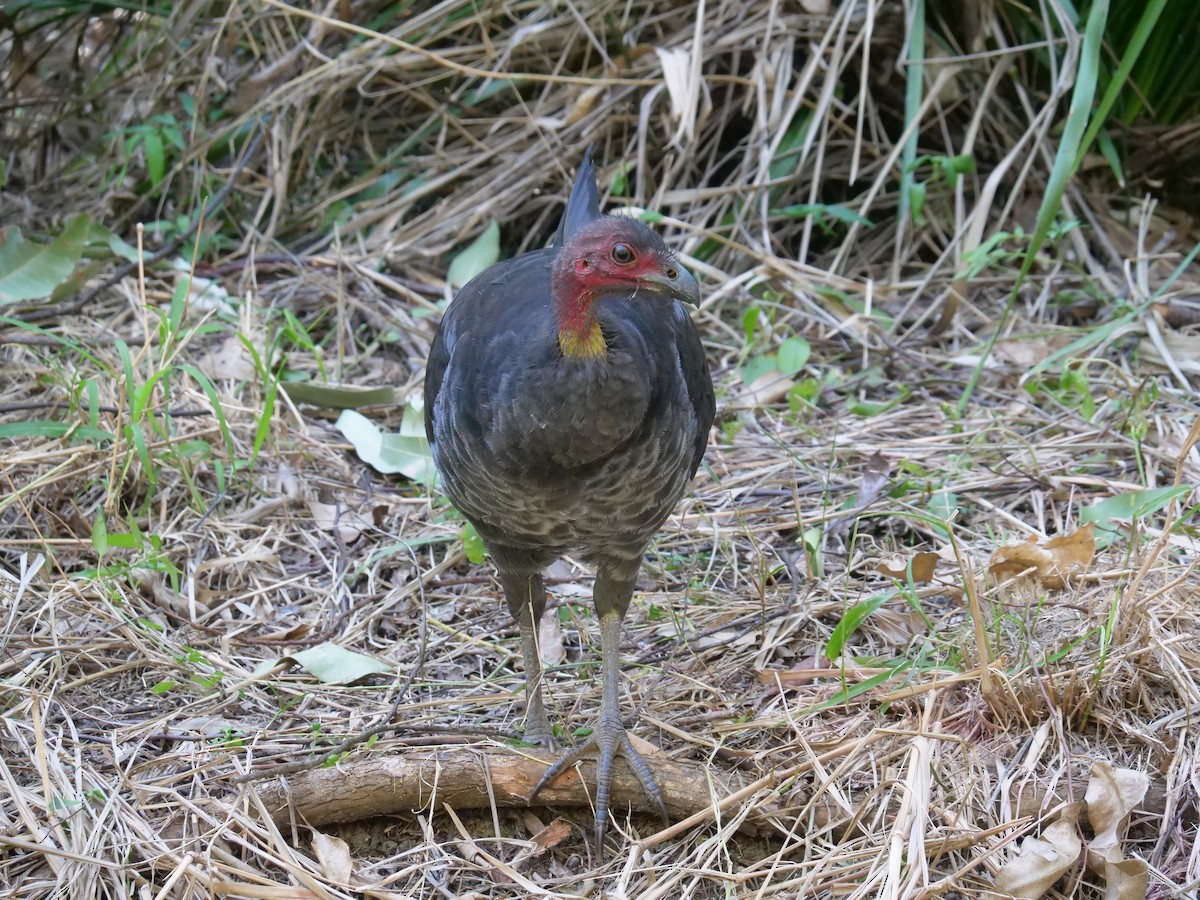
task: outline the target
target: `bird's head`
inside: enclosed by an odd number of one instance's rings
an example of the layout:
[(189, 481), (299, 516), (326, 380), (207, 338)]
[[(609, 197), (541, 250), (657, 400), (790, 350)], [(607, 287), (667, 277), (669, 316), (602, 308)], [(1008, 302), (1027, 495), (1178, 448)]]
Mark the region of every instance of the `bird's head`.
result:
[(680, 300), (695, 305), (699, 299), (699, 285), (654, 231), (642, 222), (625, 217), (601, 216), (576, 231), (558, 250), (552, 274), (552, 288), (558, 313), (559, 343), (565, 355), (583, 357), (603, 355), (605, 349), (604, 340), (592, 308), (594, 303), (607, 295), (618, 295), (632, 302), (655, 297)]

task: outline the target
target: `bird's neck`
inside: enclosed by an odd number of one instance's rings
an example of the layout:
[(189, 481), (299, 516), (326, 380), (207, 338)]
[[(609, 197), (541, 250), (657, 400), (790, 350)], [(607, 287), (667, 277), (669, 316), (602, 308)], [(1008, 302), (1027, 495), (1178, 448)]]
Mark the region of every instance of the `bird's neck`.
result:
[(577, 285), (573, 290), (555, 291), (555, 299), (559, 347), (565, 358), (574, 359), (596, 359), (605, 356), (607, 347), (599, 322), (592, 308), (595, 297), (594, 292)]

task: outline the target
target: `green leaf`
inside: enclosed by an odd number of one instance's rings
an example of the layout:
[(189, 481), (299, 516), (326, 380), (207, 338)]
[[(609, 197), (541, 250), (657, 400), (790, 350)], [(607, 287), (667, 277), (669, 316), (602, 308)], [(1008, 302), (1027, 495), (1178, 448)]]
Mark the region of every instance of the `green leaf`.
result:
[(806, 715), (842, 704), (868, 693), (891, 680), (895, 679), (904, 674), (912, 667), (912, 663), (904, 660), (900, 665), (877, 674), (854, 684), (847, 686), (825, 700), (803, 709), (802, 715)]
[(92, 541), (94, 549), (99, 557), (103, 557), (108, 552), (109, 544), (107, 525), (103, 509), (97, 513), (93, 522), (92, 531)]
[(848, 640), (858, 629), (868, 616), (877, 610), (889, 599), (895, 595), (892, 593), (884, 593), (856, 603), (847, 610), (830, 635), (825, 650), (825, 658), (832, 660), (843, 655)]
[(957, 176), (975, 172), (974, 158), (972, 154), (960, 154), (962, 155), (935, 157), (935, 164), (945, 177), (950, 180)]
[(152, 187), (157, 187), (162, 181), (165, 175), (165, 156), (163, 140), (160, 134), (155, 131), (146, 131), (143, 136), (142, 142), (147, 164), (147, 169)]
[(796, 374), (806, 365), (811, 353), (810, 343), (804, 338), (797, 335), (783, 340), (776, 355), (778, 369), (785, 375), (790, 377)]
[(958, 511), (958, 503), (956, 493), (949, 491), (937, 491), (930, 496), (927, 506), (929, 514), (937, 523), (931, 522), (938, 531), (945, 537), (950, 537), (949, 532), (944, 523), (953, 523)]
[(24, 240), (19, 229), (13, 226), (0, 230), (0, 305), (49, 297), (57, 286), (69, 279), (83, 252), (85, 240), (92, 225), (87, 215), (77, 215), (71, 219), (62, 233), (49, 244), (35, 244)]
[(394, 386), (376, 387), (364, 387), (355, 385), (306, 382), (293, 382), (283, 384), (283, 389), (292, 401), (329, 409), (354, 409), (371, 406), (392, 406), (396, 401)]
[(619, 165), (613, 175), (612, 180), (611, 195), (614, 197), (626, 197), (629, 187), (629, 173), (632, 167), (632, 163), (628, 162), (624, 162)]
[(870, 227), (873, 223), (849, 207), (836, 204), (797, 204), (770, 210), (772, 214), (782, 215), (792, 218), (802, 218), (813, 217), (819, 220), (824, 219), (830, 219), (848, 224), (860, 224)]
[(922, 182), (914, 182), (909, 188), (907, 194), (911, 211), (912, 220), (918, 224), (924, 224), (924, 216), (923, 212), (925, 205), (927, 193), (926, 185)]
[(499, 249), (500, 229), (498, 223), (493, 219), (480, 235), (469, 245), (453, 258), (448, 268), (447, 279), (453, 287), (460, 288), (499, 260)]
[(741, 321), (746, 345), (748, 346), (753, 343), (757, 330), (759, 322), (760, 308), (756, 305), (748, 308), (742, 315)]
[(371, 420), (352, 410), (342, 411), (335, 426), (353, 446), (359, 458), (378, 471), (388, 474), (400, 474), (414, 481), (431, 484), (436, 476), (431, 451), (424, 433), (421, 409), (414, 404), (406, 409), (400, 433), (385, 433)]
[(747, 359), (742, 368), (742, 379), (744, 384), (748, 385), (752, 384), (765, 374), (778, 369), (777, 359), (774, 354), (763, 354), (753, 356)]
[(0, 423), (0, 438), (18, 438), (29, 437), (52, 438), (62, 437), (73, 427), (66, 423), (41, 420), (26, 421), (6, 423)]
[(1099, 72), (1099, 63), (1110, 0), (1095, 0), (1089, 12), (1083, 41), (1079, 53), (1078, 68), (1066, 120), (1037, 215), (1035, 229), (1004, 308), (957, 404), (956, 411), (960, 417), (964, 414), (997, 341), (1005, 331), (1007, 322), (1025, 280), (1059, 213), (1063, 196), (1081, 161), (1094, 132), (1085, 133), (1092, 109)]
[(460, 535), (467, 558), (473, 564), (479, 565), (485, 561), (485, 546), (477, 531), (471, 523), (467, 522), (460, 531)]
[(925, 185), (915, 181), (915, 173), (920, 130), (919, 120), (926, 74), (925, 51), (927, 38), (925, 0), (914, 0), (908, 15), (905, 105), (904, 111), (906, 139), (901, 149), (900, 204), (899, 214), (902, 221), (909, 217), (915, 223), (922, 224), (925, 198)]
[(1121, 494), (1102, 500), (1082, 509), (1079, 514), (1081, 523), (1095, 522), (1101, 524), (1113, 521), (1127, 522), (1131, 523), (1163, 508), (1174, 499), (1186, 495), (1195, 489), (1195, 485), (1182, 485), (1178, 487), (1172, 486), (1138, 491), (1127, 494)]
[(393, 671), (393, 666), (375, 658), (349, 650), (332, 643), (325, 643), (285, 657), (311, 674), (324, 684), (349, 684), (373, 674), (385, 674)]
[[(1109, 79), (1104, 94), (1093, 115), (1091, 123), (1077, 149), (1073, 168), (1078, 169), (1093, 140), (1108, 120), (1108, 115), (1121, 92), (1167, 4), (1167, 0), (1150, 0), (1144, 5), (1141, 17), (1115, 71)], [(1185, 8), (1182, 4), (1176, 11)], [(1089, 20), (1089, 32), (1092, 25)]]

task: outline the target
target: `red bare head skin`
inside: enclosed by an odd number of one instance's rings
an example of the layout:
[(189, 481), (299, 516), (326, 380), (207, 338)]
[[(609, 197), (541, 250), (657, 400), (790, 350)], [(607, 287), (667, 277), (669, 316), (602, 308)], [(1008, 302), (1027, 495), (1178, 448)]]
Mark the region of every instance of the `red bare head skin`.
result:
[[(694, 304), (698, 299), (698, 285), (653, 230), (641, 222), (623, 217), (603, 216), (578, 231), (559, 249), (552, 274), (552, 288), (557, 309), (561, 344), (568, 355), (593, 356), (603, 352), (597, 323), (591, 310), (594, 301), (606, 293), (638, 294), (643, 293), (676, 298)], [(571, 346), (577, 346), (581, 352), (570, 353)]]

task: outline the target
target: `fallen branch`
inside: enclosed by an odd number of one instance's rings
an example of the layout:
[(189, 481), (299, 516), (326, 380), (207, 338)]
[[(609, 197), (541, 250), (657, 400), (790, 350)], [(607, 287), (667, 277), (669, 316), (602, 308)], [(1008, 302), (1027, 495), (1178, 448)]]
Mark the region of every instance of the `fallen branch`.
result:
[[(314, 827), (424, 809), (441, 809), (443, 803), (457, 809), (490, 808), (493, 802), (498, 807), (528, 807), (528, 797), (549, 763), (530, 751), (475, 747), (370, 757), (328, 768), (305, 771), (285, 780), (252, 786), (277, 824), (283, 825), (294, 819)], [(746, 785), (735, 774), (718, 772), (700, 764), (673, 760), (659, 752), (645, 755), (663, 794), (670, 817), (675, 822), (709, 810)], [(540, 793), (538, 806), (591, 808), (595, 774), (594, 763), (584, 764), (582, 782), (578, 771), (568, 772)], [(612, 805), (657, 818), (656, 808), (646, 797), (631, 770), (619, 763), (612, 778)], [(744, 823), (750, 831), (774, 831), (767, 819), (782, 812), (778, 802), (762, 803)]]
[[(476, 745), (357, 759), (333, 767), (303, 771), (284, 779), (250, 784), (278, 827), (286, 827), (292, 822), (313, 827), (424, 810), (511, 808), (528, 808), (527, 798), (550, 762), (532, 751)], [(673, 760), (664, 753), (640, 748), (660, 787), (673, 825), (643, 840), (643, 846), (652, 846), (712, 819), (720, 807), (722, 820), (730, 820), (729, 808), (747, 804), (754, 806), (737, 830), (752, 834), (779, 834), (777, 820), (794, 825), (800, 802), (808, 827), (854, 828), (857, 817), (850, 812), (879, 799), (872, 796), (851, 799), (847, 809), (819, 789), (808, 803), (802, 803), (792, 787), (785, 803), (770, 793), (775, 786), (812, 768), (813, 759), (754, 779), (715, 770), (700, 763)], [(595, 778), (594, 762), (587, 760), (581, 773), (571, 770), (541, 792), (538, 807), (591, 809)], [(657, 811), (630, 770), (619, 762), (613, 773), (611, 806), (657, 819)], [(1045, 787), (1015, 796), (1011, 818), (1003, 827), (1035, 822), (1070, 799), (1060, 792)], [(1141, 815), (1162, 816), (1167, 806), (1164, 784), (1156, 778), (1138, 806)], [(879, 738), (877, 733), (824, 752), (815, 761), (825, 762), (861, 750)], [(938, 837), (943, 846), (971, 846), (987, 833), (963, 824), (964, 833), (957, 842)]]

